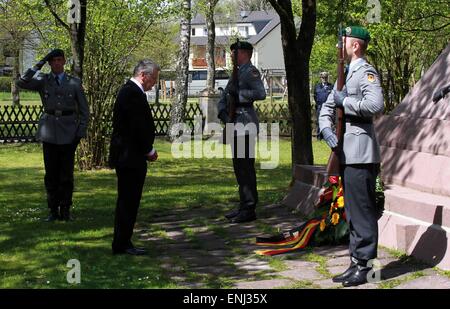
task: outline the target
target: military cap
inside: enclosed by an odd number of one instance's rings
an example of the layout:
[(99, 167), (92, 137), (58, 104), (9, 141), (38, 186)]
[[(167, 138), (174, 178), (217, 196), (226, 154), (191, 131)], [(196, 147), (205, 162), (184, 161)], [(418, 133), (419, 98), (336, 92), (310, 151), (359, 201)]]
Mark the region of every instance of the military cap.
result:
[(344, 36), (357, 38), (365, 41), (368, 42), (371, 40), (370, 35), (367, 29), (363, 27), (357, 26), (350, 26), (343, 29), (341, 34)]
[(234, 43), (230, 46), (230, 50), (241, 49), (246, 50), (253, 51), (253, 46), (249, 42), (243, 41), (239, 41)]
[(50, 53), (48, 57), (48, 60), (50, 60), (55, 57), (65, 57), (64, 51), (61, 49), (53, 49)]

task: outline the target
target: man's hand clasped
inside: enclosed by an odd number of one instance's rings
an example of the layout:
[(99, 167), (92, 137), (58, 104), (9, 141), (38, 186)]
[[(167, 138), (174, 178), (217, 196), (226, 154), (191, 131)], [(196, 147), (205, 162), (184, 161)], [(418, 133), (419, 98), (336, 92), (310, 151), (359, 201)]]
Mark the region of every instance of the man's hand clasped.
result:
[(156, 150), (155, 150), (153, 154), (148, 154), (146, 155), (147, 159), (147, 161), (153, 162), (157, 160), (158, 158), (158, 154)]

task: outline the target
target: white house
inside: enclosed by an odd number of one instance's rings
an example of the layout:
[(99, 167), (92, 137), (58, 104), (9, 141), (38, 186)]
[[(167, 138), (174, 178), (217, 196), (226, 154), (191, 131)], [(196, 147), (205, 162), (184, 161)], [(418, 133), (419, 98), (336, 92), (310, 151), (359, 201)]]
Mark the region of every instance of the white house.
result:
[[(232, 21), (221, 16), (215, 17), (216, 27), (216, 69), (225, 69), (231, 67), (230, 52), (229, 47), (232, 42), (230, 38), (237, 37), (250, 43), (254, 46), (254, 51), (252, 59), (253, 64), (259, 69), (271, 69), (284, 70), (284, 64), (282, 47), (281, 42), (281, 28), (279, 16), (275, 11), (242, 11), (239, 16)], [(190, 70), (207, 70), (206, 56), (207, 32), (205, 18), (199, 14), (191, 22), (191, 52), (189, 62)]]
[[(20, 74), (21, 74), (36, 63), (37, 51), (36, 49), (40, 42), (40, 37), (38, 32), (33, 30), (26, 37), (20, 49), (19, 60), (19, 70)], [(8, 35), (4, 35), (6, 36), (0, 38), (0, 59), (3, 59), (3, 61), (0, 65), (0, 75), (11, 75), (12, 73), (14, 62), (14, 56), (10, 50), (4, 48), (5, 43), (10, 43), (11, 39)]]

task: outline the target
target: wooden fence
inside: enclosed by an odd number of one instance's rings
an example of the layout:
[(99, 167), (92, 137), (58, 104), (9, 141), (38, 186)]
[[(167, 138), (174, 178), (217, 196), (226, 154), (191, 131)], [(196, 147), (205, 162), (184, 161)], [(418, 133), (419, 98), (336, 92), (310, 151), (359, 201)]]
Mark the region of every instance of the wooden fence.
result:
[[(37, 130), (38, 122), (43, 110), (42, 105), (22, 105), (18, 107), (14, 107), (10, 105), (0, 105), (0, 143), (13, 142), (36, 142), (35, 135)], [(262, 123), (279, 123), (281, 136), (290, 136), (289, 114), (287, 104), (277, 103), (269, 104), (265, 103), (255, 105), (256, 110)], [(153, 104), (150, 105), (155, 123), (157, 135), (166, 135), (170, 121), (170, 105), (164, 104), (157, 105)], [(197, 104), (188, 104), (186, 112), (186, 117), (185, 122), (192, 130), (194, 126), (194, 117), (202, 117), (202, 112)]]

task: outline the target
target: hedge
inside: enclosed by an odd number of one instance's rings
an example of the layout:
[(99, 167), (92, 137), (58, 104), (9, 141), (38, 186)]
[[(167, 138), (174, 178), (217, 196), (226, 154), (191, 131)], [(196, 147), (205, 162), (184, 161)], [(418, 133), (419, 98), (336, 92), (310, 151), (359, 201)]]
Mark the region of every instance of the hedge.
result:
[(11, 84), (12, 78), (8, 76), (1, 76), (0, 79), (0, 91), (5, 92), (10, 92), (11, 90)]

